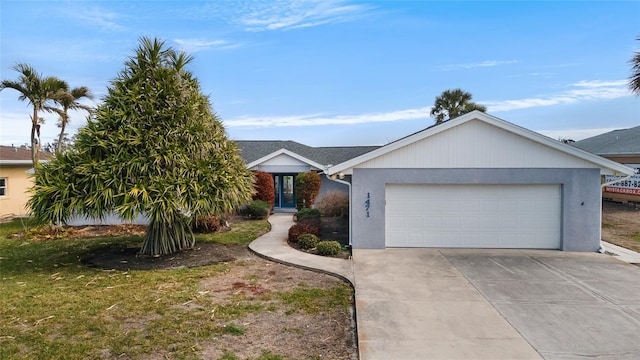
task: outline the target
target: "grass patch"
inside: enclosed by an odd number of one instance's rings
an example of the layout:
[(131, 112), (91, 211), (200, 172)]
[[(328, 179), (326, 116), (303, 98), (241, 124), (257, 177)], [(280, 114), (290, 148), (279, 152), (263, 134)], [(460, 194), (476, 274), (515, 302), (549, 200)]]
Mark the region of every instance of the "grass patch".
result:
[(633, 235), (633, 240), (636, 241), (640, 242), (640, 232)]
[(228, 334), (239, 336), (245, 334), (247, 330), (246, 328), (237, 326), (233, 324), (228, 324), (223, 327), (223, 331)]
[[(200, 279), (217, 276), (232, 270), (233, 264), (221, 264), (192, 268), (150, 271), (107, 271), (86, 267), (80, 261), (85, 254), (107, 247), (119, 246), (126, 247), (141, 243), (139, 236), (68, 239), (33, 241), (8, 235), (26, 230), (24, 220), (17, 219), (0, 225), (0, 319), (0, 359), (24, 358), (34, 359), (140, 358), (150, 354), (170, 353), (172, 358), (195, 358), (199, 343), (228, 332), (217, 321), (231, 321), (249, 313), (263, 310), (262, 304), (246, 304), (242, 302), (216, 303), (199, 288)], [(232, 230), (225, 233), (206, 235), (206, 241), (225, 243), (247, 243), (266, 231), (268, 225), (265, 220), (234, 223)], [(237, 327), (235, 332), (242, 332), (243, 328)]]
[(289, 307), (285, 314), (291, 314), (300, 311), (309, 314), (317, 314), (328, 308), (340, 307), (345, 309), (350, 306), (353, 292), (351, 288), (345, 284), (329, 289), (310, 288), (303, 285), (290, 291), (277, 293), (272, 295), (278, 298)]
[(241, 222), (242, 226), (233, 226), (232, 224), (231, 230), (221, 233), (205, 234), (196, 234), (196, 241), (209, 242), (214, 242), (220, 244), (232, 245), (233, 244), (248, 244), (260, 235), (267, 233), (270, 229), (270, 224), (266, 221), (255, 220), (253, 221), (247, 221)]

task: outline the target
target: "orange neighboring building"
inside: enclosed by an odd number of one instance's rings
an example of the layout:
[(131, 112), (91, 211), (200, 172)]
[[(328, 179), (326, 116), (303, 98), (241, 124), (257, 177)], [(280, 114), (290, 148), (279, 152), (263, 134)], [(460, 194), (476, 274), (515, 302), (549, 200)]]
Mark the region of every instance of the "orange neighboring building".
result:
[[(573, 145), (581, 149), (637, 169), (640, 169), (640, 125), (632, 128), (626, 129), (616, 130), (589, 138), (574, 143)], [(603, 190), (603, 199), (626, 203), (631, 202), (640, 203), (640, 174), (637, 174), (626, 181), (605, 186)], [(608, 182), (615, 179), (606, 176), (605, 181)]]
[[(9, 146), (0, 146), (0, 218), (28, 215), (28, 211), (26, 204), (30, 197), (29, 190), (33, 185), (33, 167), (31, 157), (31, 150)], [(49, 155), (41, 152), (40, 159), (45, 160), (49, 158)]]

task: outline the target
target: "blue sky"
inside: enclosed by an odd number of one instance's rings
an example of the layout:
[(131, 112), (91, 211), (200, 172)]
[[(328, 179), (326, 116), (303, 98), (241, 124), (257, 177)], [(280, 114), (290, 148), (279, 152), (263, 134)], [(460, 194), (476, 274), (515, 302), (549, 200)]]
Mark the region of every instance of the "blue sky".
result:
[[(19, 76), (11, 67), (17, 63), (29, 63), (45, 76), (57, 76), (73, 86), (87, 86), (96, 94), (95, 106), (137, 46), (140, 36), (163, 38), (170, 46), (193, 54), (195, 59), (189, 68), (199, 79), (232, 140), (293, 140), (313, 146), (381, 145), (434, 124), (428, 113), (436, 96), (446, 89), (461, 88), (472, 93), (475, 101), (488, 106), (488, 113), (554, 138), (580, 139), (612, 130), (640, 125), (640, 97), (633, 97), (626, 84), (631, 71), (628, 61), (640, 47), (640, 1), (435, 2), (431, 1), (4, 1), (0, 1), (0, 78), (14, 80)], [(29, 143), (29, 104), (17, 101), (18, 93), (10, 89), (0, 92), (1, 145)], [(55, 115), (47, 115), (42, 130), (42, 142), (51, 142), (58, 132)], [(85, 123), (85, 114), (73, 113), (69, 130), (72, 135)]]

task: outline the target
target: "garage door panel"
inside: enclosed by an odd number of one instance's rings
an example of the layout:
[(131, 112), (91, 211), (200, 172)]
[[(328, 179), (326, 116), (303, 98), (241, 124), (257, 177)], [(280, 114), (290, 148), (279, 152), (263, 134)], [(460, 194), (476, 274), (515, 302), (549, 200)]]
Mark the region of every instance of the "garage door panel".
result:
[(388, 184), (386, 190), (386, 246), (391, 247), (474, 247), (497, 248), (545, 248), (556, 249), (560, 247), (561, 195), (560, 185), (458, 185)]

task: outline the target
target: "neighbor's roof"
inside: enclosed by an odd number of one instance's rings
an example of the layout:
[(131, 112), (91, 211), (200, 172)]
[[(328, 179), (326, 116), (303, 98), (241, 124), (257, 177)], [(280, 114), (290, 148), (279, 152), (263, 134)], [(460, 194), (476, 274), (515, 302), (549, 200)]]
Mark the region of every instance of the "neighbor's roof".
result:
[(575, 142), (573, 145), (583, 150), (599, 155), (640, 155), (640, 125), (632, 128), (616, 130), (589, 138)]
[[(0, 164), (7, 165), (32, 165), (31, 154), (31, 149), (19, 148), (12, 146), (0, 146)], [(49, 153), (40, 152), (38, 157), (42, 160), (48, 160), (52, 157)]]
[(327, 165), (333, 165), (344, 162), (379, 148), (379, 146), (325, 147), (312, 147), (292, 141), (282, 141), (262, 140), (250, 141), (242, 140), (236, 142), (241, 150), (241, 155), (246, 163), (249, 164), (270, 154), (275, 153), (283, 149), (299, 155), (318, 164)]

